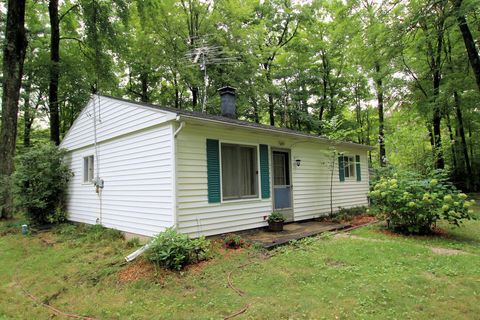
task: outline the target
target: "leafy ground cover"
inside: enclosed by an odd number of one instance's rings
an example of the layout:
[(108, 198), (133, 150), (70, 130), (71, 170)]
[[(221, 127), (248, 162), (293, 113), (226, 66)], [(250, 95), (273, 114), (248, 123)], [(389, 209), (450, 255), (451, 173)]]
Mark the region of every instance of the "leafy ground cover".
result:
[[(480, 221), (468, 221), (461, 229), (439, 224), (439, 236), (411, 237), (393, 235), (385, 231), (378, 225), (358, 229), (346, 235), (328, 234), (295, 242), (267, 253), (251, 248), (232, 250), (222, 249), (222, 242), (217, 243), (213, 259), (177, 272), (156, 269), (142, 258), (129, 265), (123, 263), (123, 257), (132, 251), (136, 243), (127, 243), (114, 231), (68, 225), (29, 236), (23, 236), (18, 232), (21, 221), (0, 223), (0, 319), (50, 319), (53, 312), (33, 301), (27, 292), (41, 301), (65, 312), (102, 319), (221, 319), (244, 310), (234, 319), (303, 319), (475, 319), (480, 312)], [(475, 206), (476, 215), (480, 217), (480, 208)]]

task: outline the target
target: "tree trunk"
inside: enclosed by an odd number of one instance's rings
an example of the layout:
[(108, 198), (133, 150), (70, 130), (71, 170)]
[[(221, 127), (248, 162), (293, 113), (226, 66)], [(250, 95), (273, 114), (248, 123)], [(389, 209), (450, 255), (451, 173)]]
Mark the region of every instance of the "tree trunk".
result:
[(147, 103), (149, 102), (148, 91), (148, 74), (147, 72), (143, 72), (140, 74), (141, 86), (141, 101)]
[(30, 99), (31, 89), (31, 82), (29, 81), (25, 83), (24, 91), (25, 89), (24, 110), (24, 130), (23, 143), (24, 147), (30, 147), (30, 137), (31, 127), (33, 120), (33, 116), (31, 113), (31, 103)]
[(455, 174), (456, 175), (458, 171), (458, 168), (456, 156), (455, 140), (453, 134), (450, 118), (449, 112), (446, 112), (445, 117), (446, 115), (447, 125), (447, 126), (449, 133), (451, 147), (453, 166), (453, 171)]
[(257, 101), (255, 97), (252, 97), (251, 100), (252, 106), (253, 104), (254, 114), (254, 119), (255, 123), (259, 123), (259, 116), (258, 105)]
[[(9, 176), (13, 173), (14, 167), (14, 159), (16, 144), (17, 122), (18, 104), (22, 78), (24, 61), (26, 52), (27, 42), (24, 25), (25, 19), (25, 0), (8, 0), (6, 27), (4, 44), (3, 61), (3, 81), (2, 104), (2, 111), (0, 135), (0, 178), (3, 176)], [(8, 188), (5, 188), (6, 193), (0, 195), (3, 203), (0, 203), (0, 218), (10, 218), (12, 214), (12, 199)]]
[(360, 103), (361, 103), (360, 97), (357, 84), (356, 86), (355, 84), (354, 93), (355, 107), (357, 126), (357, 130), (358, 130), (357, 135), (358, 143), (363, 145), (364, 141), (363, 123), (361, 111), (361, 107)]
[(381, 68), (377, 62), (375, 65), (376, 75), (375, 84), (376, 82), (377, 100), (378, 107), (379, 129), (378, 141), (379, 143), (379, 150), (380, 164), (382, 167), (386, 166), (386, 154), (385, 143), (384, 120), (384, 103), (383, 88), (383, 84), (382, 80), (380, 76)]
[[(370, 146), (370, 136), (371, 126), (369, 113), (369, 109), (367, 106), (366, 113), (367, 130), (366, 135), (366, 144)], [(372, 154), (371, 150), (368, 151), (369, 157), (369, 164), (372, 164)]]
[(49, 11), (51, 30), (50, 53), (51, 63), (50, 67), (49, 98), (50, 120), (50, 140), (54, 142), (56, 146), (60, 144), (60, 122), (59, 113), (58, 94), (59, 76), (60, 46), (60, 32), (59, 27), (58, 4), (58, 0), (49, 0)]
[(178, 74), (174, 73), (173, 82), (174, 80), (175, 96), (175, 108), (179, 108), (180, 107), (179, 102), (180, 98), (178, 86), (177, 75)]
[(433, 132), (434, 148), (436, 160), (436, 168), (439, 169), (443, 169), (444, 167), (444, 159), (442, 150), (441, 139), (441, 114), (436, 101), (435, 103), (434, 112), (432, 121), (433, 127)]
[[(273, 126), (274, 126), (275, 122), (274, 105), (274, 100), (272, 92), (269, 92), (268, 95), (268, 106), (270, 125)], [(268, 84), (270, 87), (269, 91), (271, 90), (272, 84), (270, 72), (270, 68), (267, 62), (266, 64), (265, 62), (264, 67), (266, 71), (266, 77)]]
[(457, 15), (457, 20), (464, 42), (465, 46), (468, 56), (470, 64), (473, 70), (478, 88), (480, 91), (480, 60), (473, 37), (466, 20), (465, 15), (461, 13), (461, 8), (462, 0), (453, 0), (454, 7)]
[(198, 103), (198, 91), (199, 91), (198, 87), (193, 87), (191, 88), (192, 98), (192, 105), (194, 108), (194, 110), (197, 105)]
[(269, 92), (268, 97), (269, 109), (269, 113), (270, 125), (273, 126), (275, 125), (274, 108), (274, 101), (273, 94)]
[(464, 158), (466, 170), (467, 177), (466, 178), (467, 188), (470, 189), (472, 188), (470, 180), (473, 176), (468, 152), (468, 148), (466, 140), (463, 119), (463, 115), (461, 109), (461, 104), (460, 97), (456, 91), (454, 91), (454, 96), (456, 112), (459, 130), (460, 137), (461, 139), (462, 151)]
[(445, 164), (443, 155), (441, 139), (441, 114), (440, 105), (438, 100), (440, 91), (441, 77), (441, 65), (442, 63), (441, 58), (443, 45), (444, 33), (443, 26), (444, 28), (444, 20), (442, 20), (439, 27), (439, 31), (437, 31), (437, 42), (435, 56), (432, 50), (431, 64), (433, 69), (433, 99), (434, 105), (432, 122), (433, 128), (434, 150), (435, 155), (436, 159), (435, 167), (438, 169), (444, 169)]

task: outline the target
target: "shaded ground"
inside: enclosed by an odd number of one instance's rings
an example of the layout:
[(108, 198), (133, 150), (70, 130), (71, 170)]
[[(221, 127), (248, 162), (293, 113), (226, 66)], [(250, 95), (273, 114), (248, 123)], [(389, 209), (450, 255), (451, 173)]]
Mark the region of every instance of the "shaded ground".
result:
[[(123, 263), (123, 257), (134, 249), (114, 232), (88, 231), (69, 226), (56, 230), (26, 237), (19, 234), (17, 225), (0, 222), (0, 319), (42, 319), (61, 318), (53, 315), (53, 311), (33, 301), (26, 293), (33, 295), (42, 302), (63, 311), (101, 319), (221, 319), (243, 311), (235, 319), (476, 319), (480, 313), (479, 295), (480, 285), (480, 221), (469, 221), (460, 229), (441, 224), (444, 235), (419, 237), (395, 236), (384, 233), (379, 225), (358, 229), (350, 233), (355, 237), (334, 237), (327, 235), (300, 240), (266, 253), (250, 248), (232, 251), (220, 249), (218, 243), (215, 258), (201, 265), (192, 266), (181, 272), (169, 272), (153, 268), (141, 260), (129, 265)], [(459, 250), (470, 254), (436, 254), (432, 248)]]

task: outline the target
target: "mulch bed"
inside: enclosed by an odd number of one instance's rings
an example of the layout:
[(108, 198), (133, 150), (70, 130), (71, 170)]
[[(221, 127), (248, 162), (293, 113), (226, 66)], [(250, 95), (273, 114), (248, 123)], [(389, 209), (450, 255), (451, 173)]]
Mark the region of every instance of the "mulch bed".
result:
[(341, 222), (346, 224), (350, 224), (352, 226), (358, 226), (370, 223), (375, 222), (377, 221), (376, 217), (367, 215), (357, 215), (359, 216), (355, 216), (348, 220), (342, 220)]
[(149, 279), (153, 277), (155, 273), (155, 268), (153, 264), (148, 261), (144, 259), (139, 259), (130, 263), (129, 263), (127, 267), (119, 271), (118, 278), (121, 283), (126, 283), (136, 281), (143, 279)]
[[(127, 266), (119, 271), (118, 276), (119, 283), (127, 283), (145, 279), (154, 279), (161, 278), (167, 274), (175, 274), (175, 271), (171, 271), (163, 268), (156, 268), (153, 264), (143, 257), (140, 257), (135, 260), (127, 264)], [(219, 260), (224, 261), (242, 253), (245, 252), (245, 248), (231, 249), (227, 249), (221, 246), (221, 240), (213, 244), (214, 256), (210, 259), (186, 266), (182, 271), (186, 271), (196, 273), (200, 273), (208, 266)]]
[(420, 238), (437, 237), (447, 238), (450, 237), (450, 236), (447, 230), (437, 227), (433, 229), (431, 233), (423, 235), (409, 235), (396, 232), (389, 229), (385, 229), (383, 228), (379, 229), (375, 229), (374, 232), (381, 233), (388, 236), (393, 237), (402, 237), (417, 238), (422, 239)]

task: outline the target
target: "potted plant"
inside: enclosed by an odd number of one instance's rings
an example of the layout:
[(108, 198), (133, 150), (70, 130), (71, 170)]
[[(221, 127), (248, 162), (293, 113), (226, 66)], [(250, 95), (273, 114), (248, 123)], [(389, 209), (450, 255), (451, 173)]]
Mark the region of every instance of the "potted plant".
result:
[(269, 227), (269, 231), (277, 232), (282, 231), (283, 231), (283, 227), (285, 220), (285, 218), (283, 214), (277, 211), (274, 211), (269, 215), (267, 220)]

